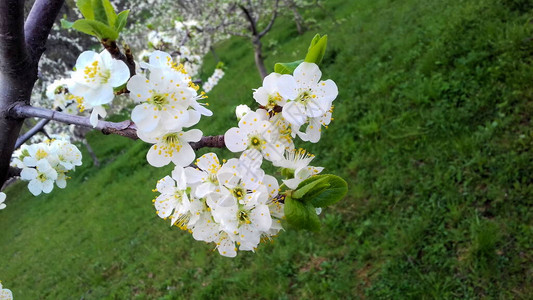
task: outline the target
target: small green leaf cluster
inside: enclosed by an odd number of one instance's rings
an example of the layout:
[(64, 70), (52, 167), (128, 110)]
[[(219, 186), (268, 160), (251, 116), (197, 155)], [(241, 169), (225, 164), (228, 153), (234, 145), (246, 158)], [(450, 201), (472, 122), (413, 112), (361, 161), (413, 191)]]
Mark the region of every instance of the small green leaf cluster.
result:
[(79, 19), (74, 22), (70, 22), (64, 19), (60, 20), (63, 28), (72, 28), (83, 33), (97, 37), (100, 40), (104, 40), (114, 41), (118, 39), (119, 34), (125, 26), (128, 18), (129, 10), (125, 10), (117, 14), (114, 9), (109, 0), (79, 0), (75, 3), (85, 19)]
[(303, 62), (314, 63), (320, 65), (325, 53), (327, 46), (327, 35), (320, 36), (320, 34), (316, 34), (311, 42), (307, 53), (305, 59), (287, 63), (276, 63), (274, 67), (274, 72), (281, 74), (292, 74), (298, 65)]
[(285, 202), (285, 216), (289, 224), (297, 228), (305, 229), (315, 231), (320, 230), (320, 222), (315, 208), (322, 208), (334, 204), (343, 198), (347, 192), (347, 182), (338, 176), (327, 174), (313, 176), (301, 182), (296, 190), (286, 195)]

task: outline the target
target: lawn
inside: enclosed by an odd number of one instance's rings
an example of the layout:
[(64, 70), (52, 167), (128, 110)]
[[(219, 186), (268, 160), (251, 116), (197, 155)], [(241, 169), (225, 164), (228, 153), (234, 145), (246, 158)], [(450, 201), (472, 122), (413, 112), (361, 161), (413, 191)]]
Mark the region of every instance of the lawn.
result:
[[(5, 288), (12, 289), (15, 299), (272, 299), (531, 299), (533, 292), (533, 128), (530, 121), (533, 111), (533, 4), (526, 0), (423, 1), (419, 0), (333, 0), (303, 13), (310, 24), (307, 32), (300, 37), (290, 18), (280, 18), (263, 42), (270, 71), (275, 62), (301, 59), (314, 33), (328, 34), (328, 49), (322, 66), (323, 78), (333, 78), (340, 90), (335, 104), (334, 119), (319, 144), (300, 144), (318, 156), (313, 163), (347, 180), (350, 189), (345, 199), (321, 213), (322, 229), (319, 233), (285, 230), (270, 244), (262, 244), (256, 253), (240, 252), (235, 259), (221, 257), (210, 244), (201, 243), (157, 217), (151, 202), (156, 181), (170, 173), (171, 168), (150, 168), (144, 157), (150, 145), (94, 132), (87, 137), (103, 165), (95, 168), (85, 151), (83, 166), (77, 169), (65, 190), (55, 189), (51, 194), (33, 198), (22, 181), (7, 189), (7, 209), (0, 211), (0, 279)], [(254, 64), (251, 42), (235, 37), (215, 48), (227, 67), (226, 75), (208, 97), (214, 116), (199, 123), (205, 135), (221, 134), (235, 125), (234, 107), (241, 103), (253, 105), (252, 89), (262, 85)], [(202, 77), (207, 78), (216, 63), (211, 55), (207, 56)], [(233, 156), (226, 150), (214, 151), (226, 159)], [(213, 150), (201, 149), (199, 155)]]

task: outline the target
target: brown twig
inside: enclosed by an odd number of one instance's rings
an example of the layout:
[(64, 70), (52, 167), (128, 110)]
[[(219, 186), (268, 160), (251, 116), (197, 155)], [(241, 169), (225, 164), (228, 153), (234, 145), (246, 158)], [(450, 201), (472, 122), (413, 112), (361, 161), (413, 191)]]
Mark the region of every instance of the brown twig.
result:
[[(36, 117), (60, 122), (64, 123), (93, 128), (89, 121), (88, 117), (77, 116), (64, 113), (43, 108), (17, 103), (8, 112), (12, 118), (23, 118)], [(115, 134), (135, 140), (139, 138), (137, 134), (137, 129), (135, 124), (129, 120), (118, 122), (98, 121), (97, 125), (94, 129), (99, 130), (105, 134)], [(203, 136), (199, 142), (194, 142), (190, 143), (193, 149), (197, 150), (204, 147), (221, 148), (225, 148), (224, 135), (218, 135), (216, 136)]]

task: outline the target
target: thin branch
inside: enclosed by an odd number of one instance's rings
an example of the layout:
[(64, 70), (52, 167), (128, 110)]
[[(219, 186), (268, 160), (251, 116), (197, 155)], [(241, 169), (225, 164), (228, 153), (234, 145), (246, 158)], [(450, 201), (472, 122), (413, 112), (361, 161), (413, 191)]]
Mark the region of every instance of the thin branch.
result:
[(129, 49), (129, 56), (132, 58), (128, 58), (124, 53), (122, 53), (117, 44), (116, 41), (108, 40), (109, 39), (104, 39), (100, 42), (104, 47), (111, 55), (114, 59), (120, 60), (124, 62), (128, 67), (130, 72), (130, 77), (136, 74), (134, 61), (133, 60), (133, 56), (131, 55), (131, 51), (128, 46), (127, 53)]
[(250, 24), (251, 29), (252, 33), (253, 36), (257, 36), (258, 33), (257, 32), (256, 23), (247, 8), (240, 4), (239, 3), (239, 7), (244, 13), (246, 18)]
[(279, 0), (276, 0), (274, 8), (273, 14), (269, 23), (265, 29), (258, 34), (258, 37), (261, 38), (268, 33), (271, 29), (274, 23), (277, 16)]
[(22, 170), (18, 168), (13, 167), (9, 167), (8, 174), (7, 178), (16, 177), (20, 176)]
[[(89, 117), (76, 116), (43, 108), (17, 103), (7, 112), (13, 118), (24, 118), (35, 117), (52, 120), (64, 123), (93, 128), (89, 121)], [(114, 134), (129, 138), (134, 140), (138, 139), (136, 124), (129, 120), (118, 122), (98, 121), (97, 125), (94, 129), (102, 131), (105, 134)], [(203, 136), (199, 142), (194, 142), (190, 143), (194, 150), (206, 147), (219, 148), (225, 148), (224, 135), (218, 135), (216, 136)]]
[[(24, 118), (35, 117), (52, 120), (64, 123), (87, 127), (94, 127), (90, 124), (89, 117), (85, 117), (72, 115), (39, 107), (35, 107), (28, 105), (17, 103), (8, 112), (11, 117), (16, 118)], [(115, 134), (136, 140), (138, 137), (136, 131), (136, 127), (134, 123), (128, 120), (117, 123), (105, 121), (98, 121), (97, 127), (93, 128), (99, 130), (106, 134)]]
[(15, 149), (17, 149), (28, 140), (37, 133), (42, 130), (43, 130), (44, 126), (48, 124), (50, 121), (50, 119), (42, 119), (33, 127), (25, 133), (18, 138), (15, 145)]
[(51, 29), (58, 14), (65, 0), (36, 0), (26, 20), (24, 27), (25, 37), (25, 41), (28, 48), (34, 61), (38, 61), (45, 49), (46, 42)]

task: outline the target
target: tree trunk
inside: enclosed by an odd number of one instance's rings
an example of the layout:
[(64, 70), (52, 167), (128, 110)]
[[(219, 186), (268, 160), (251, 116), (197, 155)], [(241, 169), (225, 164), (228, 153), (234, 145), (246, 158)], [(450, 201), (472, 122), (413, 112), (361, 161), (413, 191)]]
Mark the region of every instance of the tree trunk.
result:
[(253, 37), (252, 41), (254, 48), (254, 53), (255, 63), (259, 73), (261, 77), (261, 79), (264, 79), (267, 75), (267, 71), (265, 66), (263, 57), (262, 52), (262, 44), (259, 38), (255, 37)]

